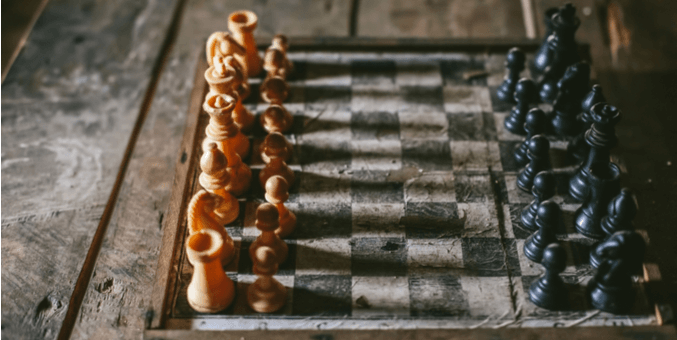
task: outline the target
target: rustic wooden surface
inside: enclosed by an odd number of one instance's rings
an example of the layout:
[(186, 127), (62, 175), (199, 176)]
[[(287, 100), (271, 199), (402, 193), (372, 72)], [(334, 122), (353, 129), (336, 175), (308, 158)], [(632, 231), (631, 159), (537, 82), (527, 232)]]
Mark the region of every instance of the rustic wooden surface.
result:
[(189, 339), (194, 340), (213, 339), (224, 340), (247, 339), (312, 340), (417, 340), (439, 339), (474, 340), (536, 340), (540, 339), (555, 340), (575, 339), (580, 340), (616, 339), (623, 340), (638, 340), (642, 339), (661, 340), (670, 340), (677, 339), (674, 328), (669, 327), (632, 327), (602, 328), (594, 327), (572, 328), (524, 329), (507, 328), (503, 329), (449, 330), (411, 330), (389, 331), (278, 331), (247, 331), (227, 333), (204, 331), (146, 331), (147, 340), (176, 339)]
[[(349, 21), (351, 14), (350, 1), (286, 1), (282, 3), (259, 0), (237, 1), (185, 1), (179, 35), (163, 69), (149, 112), (143, 113), (144, 96), (154, 77), (153, 67), (160, 58), (161, 46), (169, 31), (176, 2), (130, 1), (123, 2), (51, 0), (41, 16), (2, 85), (2, 209), (2, 323), (3, 339), (56, 338), (61, 327), (76, 281), (114, 185), (136, 119), (142, 113), (147, 116), (120, 189), (91, 281), (85, 287), (84, 300), (73, 329), (73, 338), (140, 338), (147, 315), (165, 215), (187, 109), (199, 47), (211, 31), (225, 28), (225, 18), (219, 16), (235, 8), (251, 8), (261, 17), (257, 37), (261, 43), (278, 31), (293, 36), (347, 36), (351, 31)], [(638, 3), (627, 0), (587, 1), (592, 4), (577, 38), (592, 44), (594, 66), (607, 69), (598, 75), (608, 98), (625, 112), (618, 133), (623, 138), (631, 138), (631, 143), (621, 143), (619, 150), (628, 161), (628, 171), (633, 174), (625, 184), (637, 188), (641, 209), (637, 224), (648, 231), (653, 243), (648, 256), (662, 267), (664, 285), (655, 291), (674, 304), (677, 280), (674, 225), (677, 185), (674, 142), (677, 138), (675, 117), (677, 41), (674, 23), (675, 3), (657, 0)], [(391, 1), (386, 12), (363, 0), (358, 8), (354, 33), (359, 35), (404, 36), (486, 36), (487, 30), (464, 17), (455, 19), (452, 33), (436, 11), (419, 8), (412, 15), (406, 2)], [(496, 37), (518, 37), (524, 29), (520, 10), (510, 7), (504, 13), (484, 12), (472, 14), (477, 22), (506, 23), (490, 32)], [(607, 46), (611, 41), (607, 16), (610, 4), (619, 8), (620, 32), (629, 32), (630, 44), (621, 44), (613, 58)], [(536, 25), (542, 25), (542, 10), (559, 0), (533, 0)], [(366, 27), (380, 17), (393, 21), (365, 32)], [(468, 3), (451, 14), (474, 13)], [(500, 6), (495, 1), (476, 3)], [(519, 16), (519, 20), (507, 21), (508, 16)]]
[(497, 37), (512, 38), (525, 36), (525, 29), (522, 17), (522, 8), (519, 0), (491, 0), (477, 1), (455, 0), (446, 1), (410, 0), (366, 0), (359, 2), (359, 14), (357, 24), (357, 35), (367, 37), (433, 37), (476, 38)]

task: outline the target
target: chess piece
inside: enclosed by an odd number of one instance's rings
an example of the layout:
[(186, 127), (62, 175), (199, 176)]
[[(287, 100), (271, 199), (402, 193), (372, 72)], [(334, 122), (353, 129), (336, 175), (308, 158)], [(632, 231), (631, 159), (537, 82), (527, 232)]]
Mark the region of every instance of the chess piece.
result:
[(284, 203), (289, 199), (289, 186), (286, 180), (281, 176), (271, 176), (266, 182), (265, 187), (265, 197), (268, 202), (275, 205), (278, 210), (279, 218), (279, 227), (274, 232), (280, 237), (285, 237), (291, 234), (295, 230), (297, 220), (295, 214), (287, 209)]
[(641, 270), (646, 246), (643, 237), (635, 232), (626, 230), (614, 233), (597, 248), (598, 255), (602, 260), (595, 275), (588, 284), (588, 291), (592, 306), (599, 310), (615, 314), (625, 314), (630, 311), (634, 303), (636, 293), (632, 285), (632, 275)]
[(210, 229), (219, 233), (221, 240), (220, 262), (225, 265), (231, 262), (235, 254), (235, 249), (234, 242), (222, 224), (218, 223), (214, 210), (222, 205), (223, 197), (212, 194), (204, 190), (201, 190), (192, 197), (187, 209), (187, 224), (188, 230), (191, 235), (205, 229)]
[(568, 291), (565, 284), (559, 275), (566, 268), (566, 254), (563, 247), (556, 242), (547, 246), (544, 251), (541, 263), (545, 268), (545, 274), (530, 286), (529, 293), (529, 298), (536, 306), (550, 310), (563, 310), (568, 308)]
[[(213, 93), (208, 93), (202, 108), (210, 115), (210, 122), (206, 129), (206, 133), (207, 137), (203, 143), (203, 150), (207, 150), (208, 144), (212, 142), (216, 143), (218, 148), (223, 152), (226, 157), (228, 164), (227, 169), (230, 179), (224, 189), (236, 196), (240, 196), (249, 189), (252, 175), (249, 167), (244, 164), (241, 159), (241, 154), (248, 155), (249, 151), (250, 142), (240, 131), (231, 118), (231, 113), (237, 100), (228, 95), (224, 95)], [(236, 92), (231, 94), (237, 96)]]
[(273, 76), (265, 79), (262, 83), (260, 87), (260, 91), (261, 99), (266, 102), (270, 104), (277, 104), (281, 105), (284, 100), (288, 97), (289, 91), (289, 87), (285, 80), (278, 76)]
[(250, 78), (256, 76), (262, 71), (262, 64), (258, 52), (253, 32), (257, 28), (258, 19), (255, 13), (243, 10), (231, 13), (228, 19), (228, 28), (237, 42), (245, 48), (246, 52), (246, 56), (244, 66), (246, 73)]
[(560, 10), (556, 7), (552, 7), (545, 11), (544, 20), (546, 29), (546, 33), (542, 44), (539, 48), (534, 58), (534, 66), (537, 71), (544, 72), (547, 67), (552, 63), (552, 53), (549, 53), (549, 50), (547, 42), (548, 37), (552, 34), (554, 30), (552, 21), (552, 17)]
[(244, 70), (238, 62), (231, 56), (227, 56), (224, 61), (227, 65), (235, 71), (235, 75), (233, 83), (233, 91), (237, 92), (238, 95), (236, 105), (233, 111), (233, 120), (235, 123), (242, 131), (247, 132), (251, 131), (255, 121), (255, 116), (250, 111), (246, 109), (242, 103), (242, 100), (248, 96), (250, 92), (250, 89), (245, 81)]
[(546, 133), (546, 119), (545, 114), (540, 108), (533, 108), (527, 113), (524, 125), (524, 128), (527, 134), (526, 139), (514, 150), (514, 157), (515, 161), (519, 167), (525, 167), (529, 162), (527, 153), (528, 151), (528, 143), (531, 138), (536, 135)]
[(529, 230), (534, 231), (538, 230), (538, 226), (536, 224), (536, 219), (538, 208), (542, 202), (551, 198), (555, 195), (556, 187), (555, 177), (550, 171), (543, 171), (538, 173), (534, 179), (532, 189), (532, 193), (535, 199), (526, 207), (522, 210), (520, 221), (523, 227)]
[(293, 122), (293, 116), (288, 112), (284, 106), (276, 104), (272, 104), (263, 113), (260, 118), (260, 123), (263, 128), (269, 133), (276, 132), (282, 133), (286, 132), (291, 129)]
[(525, 117), (529, 109), (530, 104), (534, 103), (537, 99), (535, 83), (531, 80), (526, 78), (522, 78), (516, 83), (514, 94), (514, 98), (517, 104), (511, 111), (509, 117), (505, 120), (504, 125), (507, 130), (515, 134), (522, 135), (526, 134), (525, 127)]
[(547, 200), (539, 205), (535, 222), (539, 229), (533, 234), (526, 239), (524, 246), (524, 253), (526, 257), (535, 262), (540, 263), (543, 256), (543, 252), (548, 245), (557, 241), (556, 237), (556, 233), (562, 221), (561, 210), (558, 204), (552, 201)]
[(590, 111), (593, 106), (598, 103), (606, 102), (606, 100), (602, 93), (602, 89), (600, 85), (593, 85), (592, 89), (583, 100), (581, 107), (582, 113), (580, 117), (581, 132), (570, 142), (567, 148), (568, 154), (577, 163), (584, 161), (588, 154), (589, 148), (585, 141), (585, 134), (590, 128), (593, 122), (592, 115)]
[(602, 103), (598, 103), (592, 107), (590, 111), (593, 121), (591, 128), (586, 132), (585, 137), (586, 144), (590, 147), (586, 161), (581, 165), (577, 171), (571, 178), (569, 184), (569, 195), (578, 201), (582, 201), (587, 196), (589, 188), (588, 180), (590, 169), (600, 163), (603, 169), (610, 161), (610, 150), (617, 145), (617, 138), (615, 134), (615, 126), (620, 119), (620, 112), (616, 107)]
[(250, 258), (255, 259), (256, 257), (255, 253), (259, 247), (264, 246), (272, 248), (276, 255), (277, 263), (280, 264), (286, 260), (288, 253), (288, 246), (275, 232), (279, 225), (279, 214), (277, 209), (273, 204), (267, 203), (263, 203), (256, 209), (256, 219), (255, 224), (257, 229), (261, 230), (261, 233), (249, 248)]
[(230, 33), (226, 32), (214, 32), (209, 37), (206, 44), (206, 55), (209, 66), (213, 66), (214, 61), (214, 57), (220, 56), (220, 57), (224, 58), (231, 55), (235, 60), (238, 69), (242, 70), (244, 83), (247, 87), (247, 91), (242, 91), (239, 93), (242, 100), (246, 99), (249, 93), (248, 77), (244, 69), (244, 64), (246, 56), (246, 49), (234, 39)]
[(572, 136), (576, 134), (580, 131), (580, 126), (577, 118), (580, 112), (581, 107), (581, 103), (589, 86), (590, 72), (590, 65), (584, 62), (580, 62), (569, 66), (563, 76), (558, 83), (558, 94), (553, 106), (554, 116), (552, 122), (553, 131), (558, 135), (563, 136)]
[(230, 179), (227, 169), (227, 162), (226, 158), (220, 150), (218, 150), (216, 143), (209, 143), (200, 161), (200, 164), (202, 172), (199, 177), (200, 185), (206, 190), (211, 193), (220, 196), (223, 200), (222, 204), (216, 207), (214, 211), (219, 223), (222, 225), (228, 224), (238, 218), (239, 212), (239, 204), (236, 198), (229, 192), (225, 189)]
[(287, 37), (281, 34), (278, 34), (273, 38), (271, 46), (266, 51), (263, 62), (263, 67), (267, 72), (267, 77), (271, 77), (276, 76), (286, 80), (293, 69), (293, 64), (287, 57), (288, 42)]
[(538, 172), (549, 170), (551, 167), (549, 156), (549, 150), (550, 144), (546, 137), (542, 135), (536, 135), (529, 140), (527, 155), (530, 161), (527, 165), (518, 175), (516, 182), (518, 188), (528, 193), (531, 192), (534, 177), (535, 177)]
[(590, 169), (587, 181), (589, 188), (588, 194), (581, 207), (577, 209), (574, 216), (576, 230), (581, 234), (587, 237), (595, 239), (602, 239), (605, 234), (601, 227), (601, 221), (611, 200), (620, 191), (620, 170), (616, 164), (609, 162), (605, 164), (598, 164)]
[(290, 157), (288, 146), (286, 140), (283, 136), (278, 133), (273, 133), (268, 136), (262, 145), (262, 157), (268, 163), (261, 171), (259, 175), (261, 186), (264, 187), (267, 180), (274, 175), (279, 175), (283, 177), (290, 186), (293, 185), (295, 178), (294, 172), (289, 168), (284, 159)]
[(277, 311), (284, 305), (286, 298), (286, 288), (272, 276), (278, 271), (278, 263), (273, 249), (266, 246), (260, 246), (255, 253), (253, 271), (258, 277), (256, 281), (247, 289), (247, 301), (249, 306), (255, 311), (261, 313), (271, 313)]
[(202, 313), (216, 313), (226, 308), (232, 303), (235, 293), (235, 289), (233, 281), (224, 273), (220, 259), (220, 253), (223, 246), (223, 241), (217, 231), (210, 229), (204, 229), (189, 236), (186, 245), (186, 252), (189, 260), (193, 267), (193, 272), (190, 283), (187, 289), (187, 299), (190, 306), (195, 310)]
[[(622, 188), (620, 194), (613, 198), (609, 204), (607, 210), (607, 215), (603, 218), (601, 223), (602, 231), (609, 237), (618, 231), (633, 230), (632, 222), (638, 210), (636, 200), (632, 192), (629, 188)], [(601, 260), (598, 255), (600, 252), (596, 251), (596, 248), (602, 245), (603, 241), (594, 246), (594, 247), (590, 254), (590, 263), (593, 267), (597, 268), (601, 262)]]
[(503, 83), (497, 88), (497, 97), (502, 101), (512, 103), (516, 103), (516, 99), (514, 95), (518, 79), (520, 74), (525, 68), (525, 61), (526, 59), (524, 53), (519, 48), (515, 47), (508, 52), (505, 63), (506, 73)]
[(271, 132), (264, 139), (260, 146), (260, 152), (262, 160), (266, 163), (270, 162), (270, 159), (267, 155), (267, 153), (275, 153), (286, 162), (292, 157), (293, 151), (293, 146), (281, 133), (277, 132)]

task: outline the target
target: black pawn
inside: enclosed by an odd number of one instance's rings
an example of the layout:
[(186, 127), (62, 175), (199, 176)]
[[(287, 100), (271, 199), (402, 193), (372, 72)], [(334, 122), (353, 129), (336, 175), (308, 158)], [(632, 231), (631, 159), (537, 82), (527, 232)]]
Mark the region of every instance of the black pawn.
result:
[(569, 184), (569, 195), (576, 200), (581, 201), (587, 196), (589, 188), (588, 180), (590, 169), (600, 164), (603, 169), (610, 161), (610, 151), (617, 143), (617, 138), (615, 134), (615, 126), (620, 119), (620, 113), (618, 109), (610, 105), (603, 103), (598, 103), (591, 108), (591, 114), (593, 121), (591, 128), (585, 133), (585, 142), (590, 148), (586, 161), (581, 165), (577, 171), (571, 178)]
[(514, 158), (518, 167), (523, 167), (528, 164), (529, 160), (527, 155), (528, 147), (528, 141), (535, 135), (546, 133), (546, 119), (545, 114), (540, 108), (533, 108), (527, 113), (524, 125), (527, 135), (526, 139), (514, 150)]
[(543, 171), (538, 173), (534, 179), (532, 188), (532, 192), (534, 199), (528, 206), (523, 209), (520, 220), (523, 227), (531, 231), (537, 231), (538, 227), (535, 220), (537, 215), (538, 209), (541, 203), (551, 198), (555, 195), (556, 187), (556, 183), (554, 175), (551, 172)]
[(606, 100), (602, 92), (602, 89), (600, 85), (593, 85), (592, 89), (584, 98), (582, 102), (581, 109), (582, 113), (580, 117), (581, 132), (569, 144), (567, 148), (568, 153), (573, 160), (578, 163), (582, 162), (587, 156), (589, 149), (588, 145), (585, 142), (585, 134), (590, 128), (593, 122), (591, 111), (591, 108), (596, 104), (606, 102)]
[(516, 182), (518, 188), (530, 194), (532, 187), (534, 178), (539, 172), (548, 170), (551, 168), (549, 156), (549, 152), (550, 144), (546, 137), (542, 135), (536, 135), (529, 140), (527, 155), (529, 159), (529, 163), (518, 175)]
[(547, 246), (543, 253), (543, 257), (541, 263), (545, 268), (545, 274), (530, 286), (529, 293), (529, 298), (536, 306), (550, 310), (563, 310), (568, 308), (568, 291), (565, 284), (559, 275), (566, 268), (566, 254), (563, 247), (556, 243)]
[(553, 7), (546, 10), (544, 20), (546, 29), (546, 33), (542, 44), (536, 54), (534, 58), (534, 65), (535, 69), (541, 73), (545, 71), (546, 67), (550, 65), (552, 61), (552, 54), (549, 53), (547, 42), (548, 37), (553, 33), (554, 29), (552, 21), (552, 17), (560, 10), (556, 7)]
[(529, 105), (537, 100), (536, 91), (536, 85), (532, 80), (525, 78), (520, 79), (515, 88), (514, 95), (517, 104), (511, 111), (510, 115), (505, 120), (504, 125), (507, 130), (515, 134), (522, 135), (526, 135), (525, 126), (525, 118), (529, 110)]
[[(618, 231), (633, 230), (632, 220), (633, 220), (638, 210), (637, 203), (633, 193), (629, 188), (622, 188), (620, 194), (613, 198), (609, 204), (607, 210), (607, 215), (602, 219), (601, 226), (604, 233), (609, 237)], [(599, 257), (599, 253), (596, 249), (604, 242), (598, 244), (590, 254), (590, 263), (594, 268), (598, 267), (601, 261)]]
[[(539, 97), (542, 102), (551, 103), (556, 99), (558, 89), (557, 84), (564, 72), (564, 69), (555, 63), (553, 63), (545, 68), (543, 76), (540, 78), (538, 86), (539, 88)], [(554, 54), (558, 40), (557, 36), (553, 34), (547, 39), (546, 43), (552, 54)]]
[(536, 215), (536, 225), (538, 226), (538, 230), (530, 236), (524, 243), (524, 254), (529, 260), (540, 263), (543, 256), (543, 252), (549, 244), (557, 242), (557, 238), (555, 235), (559, 226), (562, 221), (562, 212), (560, 209), (558, 204), (552, 201), (545, 201), (538, 206), (538, 212)]
[(520, 49), (515, 47), (508, 52), (505, 63), (506, 73), (503, 83), (497, 88), (497, 97), (502, 101), (512, 103), (516, 103), (514, 94), (520, 73), (525, 69), (525, 54)]
[(610, 162), (603, 166), (599, 165), (592, 168), (589, 172), (588, 182), (590, 189), (587, 197), (582, 206), (577, 209), (574, 216), (575, 220), (575, 229), (581, 234), (587, 237), (595, 239), (603, 239), (606, 235), (601, 226), (601, 222), (606, 212), (608, 206), (613, 197), (620, 191), (620, 170), (616, 164)]
[(621, 231), (615, 233), (597, 247), (598, 255), (602, 260), (595, 275), (588, 285), (588, 293), (592, 306), (599, 310), (615, 314), (625, 314), (630, 311), (634, 303), (636, 293), (632, 285), (632, 275), (641, 271), (646, 245), (642, 236), (632, 231)]
[(580, 132), (580, 126), (577, 118), (580, 112), (581, 107), (581, 103), (589, 87), (590, 73), (590, 65), (584, 62), (579, 62), (568, 67), (562, 78), (558, 81), (558, 94), (553, 106), (554, 116), (552, 122), (553, 132), (558, 135), (563, 136), (573, 136)]

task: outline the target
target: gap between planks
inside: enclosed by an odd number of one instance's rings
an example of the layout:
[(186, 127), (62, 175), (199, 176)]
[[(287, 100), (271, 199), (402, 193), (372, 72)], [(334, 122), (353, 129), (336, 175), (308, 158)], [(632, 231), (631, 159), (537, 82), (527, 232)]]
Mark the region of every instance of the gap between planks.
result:
[(145, 92), (134, 126), (123, 155), (115, 181), (105, 208), (92, 240), (81, 270), (74, 287), (68, 306), (67, 312), (58, 335), (58, 340), (66, 340), (70, 338), (72, 332), (86, 292), (89, 286), (93, 271), (105, 237), (106, 231), (113, 213), (122, 184), (139, 136), (151, 105), (161, 75), (171, 50), (178, 34), (181, 19), (186, 0), (179, 0), (173, 12), (169, 29), (161, 46), (160, 52), (153, 66), (149, 84)]

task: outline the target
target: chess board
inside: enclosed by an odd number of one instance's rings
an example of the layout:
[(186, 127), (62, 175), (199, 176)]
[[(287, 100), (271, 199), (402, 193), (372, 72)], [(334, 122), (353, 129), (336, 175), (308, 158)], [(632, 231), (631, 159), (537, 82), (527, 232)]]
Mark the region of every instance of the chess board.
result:
[[(594, 310), (586, 300), (585, 285), (594, 272), (587, 260), (592, 241), (574, 232), (573, 213), (579, 205), (567, 196), (567, 180), (576, 167), (566, 162), (566, 141), (551, 139), (551, 159), (558, 182), (558, 194), (554, 199), (561, 204), (566, 222), (557, 235), (567, 252), (568, 263), (562, 277), (569, 285), (570, 311), (554, 312), (536, 307), (528, 299), (528, 288), (545, 270), (525, 257), (522, 248), (530, 232), (519, 225), (519, 213), (533, 198), (517, 189), (515, 182), (519, 170), (511, 154), (522, 138), (504, 130), (503, 121), (511, 107), (495, 98), (495, 90), (504, 77), (504, 53), (417, 53), (293, 52), (288, 56), (296, 64), (285, 106), (294, 116), (294, 126), (286, 136), (296, 149), (289, 163), (297, 176), (286, 206), (298, 216), (297, 228), (286, 240), (290, 254), (275, 277), (287, 288), (287, 303), (277, 314), (256, 314), (246, 304), (246, 289), (256, 279), (247, 250), (259, 231), (253, 226), (256, 207), (265, 201), (257, 177), (263, 165), (256, 149), (266, 135), (259, 126), (251, 135), (253, 153), (246, 161), (254, 173), (251, 191), (240, 199), (240, 217), (225, 227), (237, 245), (236, 258), (223, 269), (238, 287), (234, 304), (218, 314), (202, 314), (190, 309), (185, 295), (193, 271), (185, 256), (186, 220), (181, 211), (170, 211), (177, 223), (168, 227), (163, 254), (170, 256), (166, 267), (158, 267), (164, 329), (232, 330), (280, 329), (284, 330), (544, 327), (657, 325), (656, 311), (645, 295), (643, 277), (636, 278), (638, 292), (634, 310), (629, 315), (614, 315)], [(176, 195), (182, 199), (173, 209), (180, 210), (198, 189), (200, 145), (209, 117), (199, 108), (208, 86), (202, 78), (206, 63), (200, 62), (195, 80), (195, 103), (190, 106), (187, 143), (194, 150), (183, 150)], [(258, 115), (268, 106), (257, 98), (260, 79), (253, 78), (245, 107)], [(615, 160), (623, 168), (623, 159)]]

